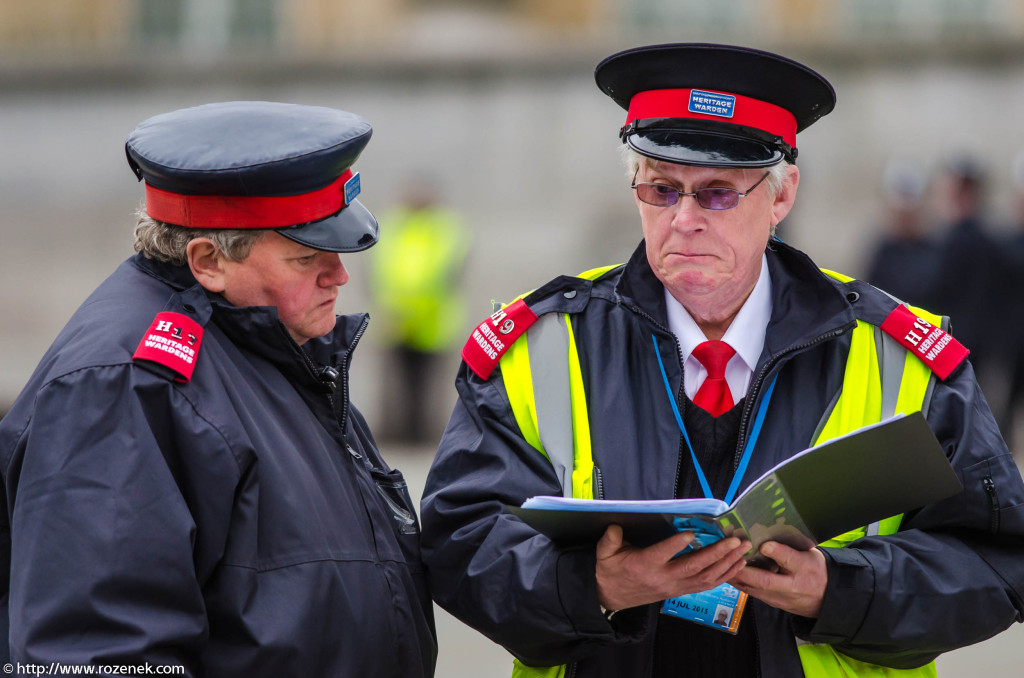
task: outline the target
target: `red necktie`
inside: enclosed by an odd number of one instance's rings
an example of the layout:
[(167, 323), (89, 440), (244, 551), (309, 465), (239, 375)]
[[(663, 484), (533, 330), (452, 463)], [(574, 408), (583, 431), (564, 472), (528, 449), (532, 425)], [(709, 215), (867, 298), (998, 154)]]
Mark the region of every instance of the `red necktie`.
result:
[(692, 402), (716, 417), (730, 410), (734, 404), (733, 399), (725, 375), (726, 366), (735, 351), (730, 345), (722, 341), (715, 340), (702, 342), (694, 350), (692, 354), (707, 370), (707, 377), (696, 393)]

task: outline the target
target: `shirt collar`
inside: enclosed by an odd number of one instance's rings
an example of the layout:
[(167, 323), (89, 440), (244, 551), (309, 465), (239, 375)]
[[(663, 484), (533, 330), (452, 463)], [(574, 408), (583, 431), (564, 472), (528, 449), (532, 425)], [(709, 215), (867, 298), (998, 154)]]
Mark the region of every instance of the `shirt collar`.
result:
[[(763, 253), (759, 277), (754, 288), (725, 333), (722, 339), (732, 347), (751, 371), (755, 368), (764, 346), (765, 334), (772, 310), (771, 279), (768, 271), (767, 258)], [(682, 305), (665, 287), (664, 291), (669, 327), (679, 340), (684, 363), (696, 347), (707, 339), (696, 323)]]

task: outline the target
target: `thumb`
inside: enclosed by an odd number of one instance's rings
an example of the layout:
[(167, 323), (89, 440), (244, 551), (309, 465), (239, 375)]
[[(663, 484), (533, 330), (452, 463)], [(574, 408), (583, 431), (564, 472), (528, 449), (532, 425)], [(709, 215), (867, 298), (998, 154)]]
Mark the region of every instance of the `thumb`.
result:
[(609, 526), (597, 544), (596, 551), (596, 555), (598, 559), (610, 557), (623, 548), (623, 532), (621, 526), (613, 524)]
[(784, 571), (792, 571), (796, 568), (798, 559), (803, 553), (781, 543), (769, 541), (761, 545), (760, 553), (774, 561)]

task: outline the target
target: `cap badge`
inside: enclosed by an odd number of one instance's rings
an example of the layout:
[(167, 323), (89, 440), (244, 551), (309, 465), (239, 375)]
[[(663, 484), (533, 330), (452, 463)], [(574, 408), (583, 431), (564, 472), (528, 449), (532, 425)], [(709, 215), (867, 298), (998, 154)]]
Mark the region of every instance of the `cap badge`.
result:
[(344, 183), (344, 188), (345, 204), (348, 205), (361, 193), (361, 178), (360, 173), (356, 172)]
[(735, 110), (736, 96), (694, 89), (690, 93), (688, 109), (689, 112), (728, 118), (732, 118)]

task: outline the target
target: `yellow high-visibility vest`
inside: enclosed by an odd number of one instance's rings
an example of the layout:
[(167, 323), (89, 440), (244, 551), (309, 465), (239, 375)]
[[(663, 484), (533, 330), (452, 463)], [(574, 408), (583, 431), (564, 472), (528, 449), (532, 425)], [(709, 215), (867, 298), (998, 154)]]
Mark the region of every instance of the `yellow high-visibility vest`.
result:
[[(566, 497), (594, 499), (594, 472), (589, 421), (579, 358), (569, 314), (544, 314), (501, 358), (501, 369), (512, 412), (526, 441), (551, 461)], [(927, 412), (934, 380), (932, 370), (895, 340), (875, 326), (858, 319), (852, 337), (840, 395), (824, 415), (812, 441), (816, 445), (900, 413)], [(895, 669), (858, 661), (835, 650), (831, 645), (810, 643), (795, 639), (806, 678), (935, 678), (935, 662), (916, 669)], [(842, 547), (863, 536), (896, 534), (903, 516), (898, 515), (830, 539), (820, 546)], [(563, 678), (566, 666), (530, 667), (515, 659), (512, 678)], [(944, 319), (919, 308), (909, 307), (919, 317), (940, 328)], [(594, 280), (615, 266), (586, 271), (577, 277)], [(822, 268), (824, 273), (845, 284), (854, 279)]]
[(452, 348), (461, 336), (465, 322), (463, 304), (459, 292), (458, 281), (467, 251), (468, 234), (457, 216), (449, 210), (433, 207), (417, 210), (404, 208), (388, 213), (381, 218), (382, 238), (370, 251), (372, 265), (370, 278), (371, 292), (381, 323), (378, 330), (385, 342), (429, 353), (446, 351)]

